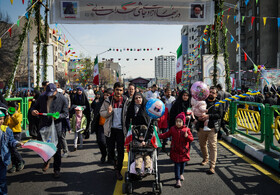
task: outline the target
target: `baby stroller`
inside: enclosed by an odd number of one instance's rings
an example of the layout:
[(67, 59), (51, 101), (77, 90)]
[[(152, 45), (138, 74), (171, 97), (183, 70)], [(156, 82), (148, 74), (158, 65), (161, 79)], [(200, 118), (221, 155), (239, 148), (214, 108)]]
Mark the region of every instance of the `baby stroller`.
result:
[[(157, 164), (157, 149), (153, 147), (136, 147), (133, 143), (133, 142), (135, 138), (135, 133), (134, 129), (140, 128), (139, 126), (136, 126), (132, 127), (132, 143), (131, 141), (129, 145), (128, 160), (128, 169), (126, 173), (125, 171), (125, 182), (122, 187), (122, 190), (123, 194), (132, 194), (133, 192), (133, 185), (135, 181), (139, 181), (140, 180), (148, 175), (150, 175), (154, 176), (154, 180), (152, 184), (153, 193), (156, 194), (161, 194), (162, 190), (162, 184), (160, 181), (160, 175)], [(140, 174), (140, 175), (136, 173), (135, 168), (135, 154), (137, 154), (138, 153), (149, 153), (151, 157), (151, 163), (150, 172), (148, 173)], [(144, 169), (144, 160), (142, 166), (142, 172)], [(146, 137), (146, 133), (145, 136), (143, 137)]]

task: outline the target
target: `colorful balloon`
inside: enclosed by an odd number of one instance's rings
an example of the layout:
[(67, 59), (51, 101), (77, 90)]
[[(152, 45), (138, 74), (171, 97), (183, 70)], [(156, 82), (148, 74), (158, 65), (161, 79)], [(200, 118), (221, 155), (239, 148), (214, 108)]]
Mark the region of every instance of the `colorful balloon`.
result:
[(198, 81), (194, 83), (191, 88), (191, 93), (193, 98), (198, 101), (202, 101), (206, 99), (209, 95), (209, 91), (208, 87), (205, 83), (201, 81)]
[(157, 119), (161, 117), (165, 112), (165, 106), (163, 102), (161, 100), (157, 99), (151, 99), (147, 102), (146, 107), (146, 111), (148, 115), (149, 116), (154, 119)]

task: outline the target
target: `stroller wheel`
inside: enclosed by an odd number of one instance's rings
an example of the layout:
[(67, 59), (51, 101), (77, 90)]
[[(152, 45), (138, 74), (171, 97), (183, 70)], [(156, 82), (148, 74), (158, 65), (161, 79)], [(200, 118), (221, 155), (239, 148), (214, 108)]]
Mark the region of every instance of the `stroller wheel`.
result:
[(125, 194), (126, 194), (127, 190), (127, 183), (123, 183), (122, 188), (122, 193)]
[(153, 182), (153, 193), (157, 194), (161, 194), (162, 192), (162, 183), (161, 182), (159, 183)]
[(132, 183), (128, 182), (127, 185), (127, 194), (132, 194), (133, 192), (133, 188)]
[(160, 182), (157, 184), (158, 190), (158, 194), (161, 194), (162, 192), (162, 182)]

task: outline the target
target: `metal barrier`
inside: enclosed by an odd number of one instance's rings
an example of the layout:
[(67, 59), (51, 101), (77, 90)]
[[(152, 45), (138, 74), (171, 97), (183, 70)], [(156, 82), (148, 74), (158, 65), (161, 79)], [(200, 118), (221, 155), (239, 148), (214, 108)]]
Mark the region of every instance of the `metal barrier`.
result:
[[(237, 101), (235, 101), (230, 103), (229, 124), (229, 130), (230, 128), (232, 134), (236, 133), (236, 132), (241, 134), (262, 144), (265, 138), (265, 108), (263, 104), (251, 102)], [(261, 108), (261, 114), (257, 111), (249, 110), (248, 107), (249, 105), (252, 106)], [(254, 136), (249, 134), (249, 130), (256, 132), (260, 132), (260, 138), (258, 138)], [(241, 130), (237, 129), (237, 125), (246, 129), (246, 133)], [(244, 105), (246, 109), (240, 108), (236, 109), (238, 105)]]
[[(18, 112), (22, 113), (23, 116), (24, 114), (23, 115), (24, 111), (23, 104), (24, 99), (20, 97), (15, 97), (17, 98), (8, 98), (4, 99), (8, 102), (15, 101), (20, 101), (19, 104)], [(22, 119), (21, 126), (22, 128), (24, 126), (24, 122)]]
[(277, 116), (274, 121), (274, 114), (275, 110), (280, 110), (280, 106), (275, 105), (273, 106), (269, 106), (267, 103), (266, 105), (266, 126), (267, 132), (265, 144), (267, 150), (269, 151), (270, 147), (271, 148), (280, 152), (280, 147), (274, 145), (274, 139), (275, 137), (278, 142), (279, 140), (279, 128), (280, 120), (279, 122), (280, 116)]
[(224, 116), (223, 120), (227, 122), (229, 122), (229, 107), (228, 109)]

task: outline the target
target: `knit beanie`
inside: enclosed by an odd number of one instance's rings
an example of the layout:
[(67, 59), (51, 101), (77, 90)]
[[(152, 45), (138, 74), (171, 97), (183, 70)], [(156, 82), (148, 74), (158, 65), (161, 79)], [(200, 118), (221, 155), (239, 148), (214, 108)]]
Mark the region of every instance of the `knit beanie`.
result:
[(186, 119), (185, 114), (186, 113), (182, 112), (176, 116), (175, 121), (178, 117), (179, 118), (183, 120), (183, 124), (185, 124)]

